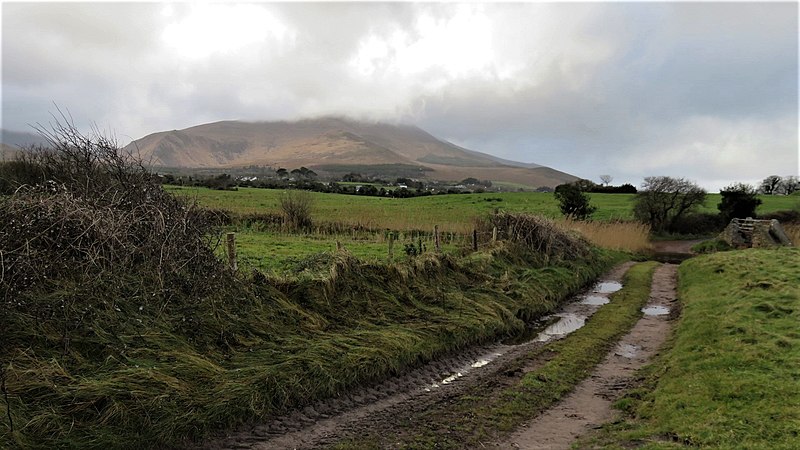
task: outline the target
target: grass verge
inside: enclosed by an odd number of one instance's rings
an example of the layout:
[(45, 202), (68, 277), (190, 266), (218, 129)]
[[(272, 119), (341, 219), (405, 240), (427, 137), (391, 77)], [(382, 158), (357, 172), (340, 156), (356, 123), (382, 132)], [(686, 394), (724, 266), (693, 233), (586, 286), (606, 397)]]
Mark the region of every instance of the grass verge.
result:
[(390, 443), (393, 447), (412, 448), (481, 448), (484, 443), (496, 440), (555, 403), (582, 381), (616, 344), (617, 340), (631, 328), (641, 316), (641, 309), (649, 299), (652, 274), (659, 263), (647, 262), (634, 265), (625, 276), (624, 289), (612, 295), (612, 302), (604, 306), (589, 319), (584, 327), (568, 336), (545, 347), (540, 347), (516, 362), (509, 372), (522, 374), (522, 367), (533, 365), (538, 367), (518, 378), (509, 386), (484, 385), (475, 388), (454, 402), (413, 417), (401, 434), (385, 434), (368, 436), (343, 442), (337, 448), (346, 449), (384, 447)]
[(679, 292), (683, 307), (682, 317), (666, 352), (643, 371), (644, 384), (619, 401), (617, 406), (625, 412), (625, 419), (610, 425), (597, 435), (580, 441), (581, 448), (665, 448), (698, 447), (733, 449), (795, 449), (800, 441), (800, 334), (800, 248), (783, 248), (774, 250), (755, 250), (731, 251), (693, 258), (681, 265)]

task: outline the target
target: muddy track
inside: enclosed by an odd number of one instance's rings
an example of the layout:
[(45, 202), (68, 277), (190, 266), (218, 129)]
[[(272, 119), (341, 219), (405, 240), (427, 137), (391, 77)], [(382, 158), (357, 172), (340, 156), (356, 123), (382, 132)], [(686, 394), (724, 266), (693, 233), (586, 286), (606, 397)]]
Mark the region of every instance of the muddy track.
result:
[(354, 390), (341, 396), (324, 400), (264, 423), (250, 426), (206, 442), (202, 447), (208, 449), (239, 448), (266, 449), (300, 449), (325, 447), (348, 437), (359, 436), (382, 429), (394, 429), (407, 417), (457, 397), (472, 387), (499, 379), (506, 379), (510, 364), (536, 346), (541, 346), (582, 326), (585, 320), (604, 303), (605, 297), (617, 287), (624, 274), (634, 263), (624, 263), (603, 276), (594, 289), (575, 296), (558, 311), (540, 324), (540, 329), (533, 328), (528, 340), (521, 343), (485, 345), (461, 351), (454, 355), (440, 359), (378, 384)]
[(545, 449), (551, 450), (568, 449), (577, 438), (606, 422), (612, 420), (615, 414), (612, 405), (632, 383), (635, 371), (645, 365), (655, 354), (669, 335), (670, 319), (677, 316), (678, 310), (676, 287), (677, 265), (664, 264), (656, 269), (653, 278), (651, 292), (648, 304), (643, 310), (645, 314), (627, 334), (621, 338), (617, 345), (594, 370), (590, 377), (579, 384), (567, 397), (518, 431), (505, 441), (497, 444), (497, 448)]

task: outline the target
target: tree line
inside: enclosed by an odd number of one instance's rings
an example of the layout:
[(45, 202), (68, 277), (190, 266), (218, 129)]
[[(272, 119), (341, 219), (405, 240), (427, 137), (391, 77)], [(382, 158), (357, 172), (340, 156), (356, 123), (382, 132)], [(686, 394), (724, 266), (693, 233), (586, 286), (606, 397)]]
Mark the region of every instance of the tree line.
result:
[[(733, 218), (756, 217), (756, 209), (762, 202), (758, 197), (759, 193), (778, 194), (789, 194), (800, 190), (797, 177), (791, 176), (783, 178), (776, 176), (767, 177), (758, 188), (744, 183), (734, 183), (720, 190), (721, 200), (717, 205), (718, 214), (698, 213), (697, 209), (705, 203), (707, 196), (707, 191), (688, 179), (665, 176), (653, 176), (645, 178), (641, 189), (637, 191), (634, 199), (633, 214), (637, 220), (649, 224), (654, 233), (700, 234), (715, 231), (721, 228)], [(559, 185), (554, 192), (562, 214), (580, 220), (588, 220), (597, 208), (591, 204), (587, 193), (597, 192), (595, 184), (588, 180), (580, 180), (573, 183)], [(607, 183), (601, 188), (615, 188), (609, 185), (611, 176), (600, 177)]]

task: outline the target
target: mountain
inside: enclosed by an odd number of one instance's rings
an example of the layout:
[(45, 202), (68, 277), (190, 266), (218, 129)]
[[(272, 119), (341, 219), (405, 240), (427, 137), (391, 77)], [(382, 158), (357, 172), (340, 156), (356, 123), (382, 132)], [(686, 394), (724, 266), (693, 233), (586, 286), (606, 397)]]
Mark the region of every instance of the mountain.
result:
[(0, 161), (6, 161), (14, 159), (26, 148), (33, 146), (46, 145), (47, 143), (46, 139), (36, 134), (0, 129)]
[(223, 121), (177, 130), (154, 133), (132, 142), (125, 148), (158, 166), (196, 168), (230, 168), (257, 165), (291, 169), (305, 166), (320, 173), (337, 174), (352, 172), (390, 177), (401, 176), (456, 181), (470, 177), (522, 184), (533, 187), (556, 185), (578, 179), (574, 176), (547, 167), (510, 161), (461, 147), (439, 139), (415, 126), (360, 122), (342, 118), (328, 117), (291, 122), (253, 122)]
[(26, 132), (14, 131), (2, 129), (0, 132), (0, 142), (6, 146), (22, 148), (32, 146), (47, 145), (47, 140), (40, 135)]

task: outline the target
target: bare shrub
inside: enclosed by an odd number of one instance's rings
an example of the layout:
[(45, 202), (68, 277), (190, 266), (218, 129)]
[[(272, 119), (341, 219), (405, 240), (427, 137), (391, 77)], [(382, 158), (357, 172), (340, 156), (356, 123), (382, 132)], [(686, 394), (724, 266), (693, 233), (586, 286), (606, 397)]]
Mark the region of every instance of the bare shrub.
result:
[(289, 227), (296, 230), (311, 228), (312, 224), (311, 212), (313, 204), (313, 198), (309, 192), (297, 190), (290, 190), (283, 193), (280, 199), (280, 206), (284, 219), (284, 223)]
[(586, 258), (590, 252), (590, 245), (584, 238), (577, 234), (566, 230), (547, 218), (527, 214), (501, 212), (491, 215), (485, 220), (479, 221), (478, 226), (479, 232), (484, 235), (491, 234), (493, 228), (497, 228), (499, 237), (514, 242), (527, 250), (540, 254), (547, 260), (553, 259), (560, 260)]
[[(5, 301), (0, 304), (0, 308), (22, 309), (41, 318), (51, 317), (60, 305), (46, 303), (42, 294), (73, 286), (113, 284), (111, 280), (136, 274), (151, 283), (146, 289), (159, 293), (150, 296), (161, 298), (163, 293), (174, 289), (197, 294), (212, 290), (220, 262), (214, 256), (211, 244), (216, 238), (213, 213), (201, 213), (194, 206), (163, 191), (151, 174), (138, 159), (120, 150), (113, 140), (96, 134), (82, 135), (70, 122), (55, 124), (50, 131), (41, 133), (49, 140), (49, 147), (30, 149), (24, 160), (26, 180), (17, 179), (14, 193), (0, 198), (0, 272), (0, 293)], [(84, 306), (104, 299), (83, 297)]]

